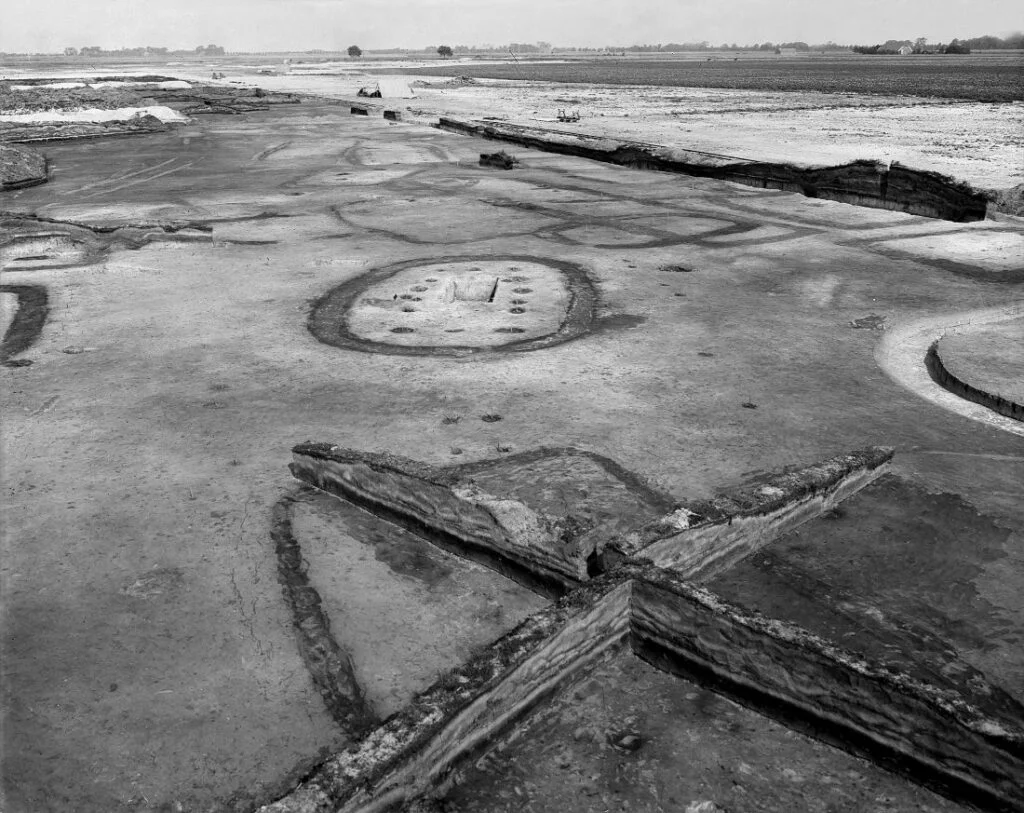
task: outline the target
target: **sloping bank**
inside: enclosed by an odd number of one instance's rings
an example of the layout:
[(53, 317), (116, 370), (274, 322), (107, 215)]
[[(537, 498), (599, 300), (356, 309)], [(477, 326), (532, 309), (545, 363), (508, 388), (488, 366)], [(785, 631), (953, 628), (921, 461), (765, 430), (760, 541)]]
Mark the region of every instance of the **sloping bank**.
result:
[(945, 389), (960, 397), (988, 408), (1001, 415), (1024, 423), (1024, 405), (1013, 400), (972, 385), (957, 375), (949, 369), (940, 352), (940, 340), (936, 340), (929, 346), (925, 359), (925, 364), (936, 382)]
[(798, 192), (806, 196), (960, 222), (985, 219), (987, 199), (984, 193), (939, 173), (912, 169), (895, 162), (890, 165), (868, 160), (860, 160), (838, 166), (824, 167), (761, 162), (716, 154), (496, 122), (471, 121), (442, 117), (437, 126), (441, 129), (488, 139), (498, 140), (548, 152), (576, 156), (630, 167), (671, 172), (734, 182), (762, 188)]
[(4, 191), (24, 188), (45, 183), (48, 179), (48, 164), (45, 157), (29, 149), (8, 144), (0, 144), (0, 191)]

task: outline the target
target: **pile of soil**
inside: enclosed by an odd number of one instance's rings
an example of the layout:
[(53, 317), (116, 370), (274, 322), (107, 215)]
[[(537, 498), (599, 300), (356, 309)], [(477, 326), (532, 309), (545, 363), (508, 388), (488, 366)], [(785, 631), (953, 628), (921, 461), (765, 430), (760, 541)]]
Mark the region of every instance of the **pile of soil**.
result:
[(47, 162), (44, 156), (28, 148), (5, 144), (0, 144), (0, 190), (18, 189), (45, 183), (48, 179), (48, 171)]
[[(58, 88), (41, 86), (15, 90), (11, 81), (0, 82), (0, 111), (15, 113), (92, 109), (107, 110), (161, 106), (176, 110), (187, 116), (202, 114), (235, 114), (267, 110), (274, 104), (299, 104), (301, 99), (294, 94), (266, 92), (258, 88), (241, 88), (196, 84), (191, 87), (160, 88), (149, 85), (134, 85), (70, 88)], [(0, 142), (16, 143), (162, 132), (172, 126), (151, 115), (140, 115), (126, 121), (94, 122), (58, 122), (36, 123), (0, 121)], [(30, 80), (18, 80), (20, 85), (35, 84)]]
[[(139, 106), (140, 90), (131, 87), (119, 88), (108, 87), (94, 88), (88, 86), (77, 88), (34, 87), (30, 90), (12, 90), (12, 82), (0, 82), (0, 111), (10, 113), (30, 113), (56, 110), (63, 111), (86, 109), (114, 109)], [(146, 90), (145, 95), (150, 96), (154, 90)]]
[(0, 121), (0, 141), (20, 143), (88, 138), (110, 135), (128, 135), (164, 132), (172, 126), (149, 114), (135, 116), (125, 121), (87, 122), (10, 123)]
[(1024, 217), (1024, 183), (1007, 189), (994, 190), (989, 193), (989, 211), (1002, 213), (1020, 217)]
[(419, 88), (442, 89), (456, 88), (480, 84), (477, 80), (471, 77), (463, 75), (460, 75), (448, 80), (439, 82), (429, 82), (422, 80), (418, 80), (410, 83), (410, 87)]

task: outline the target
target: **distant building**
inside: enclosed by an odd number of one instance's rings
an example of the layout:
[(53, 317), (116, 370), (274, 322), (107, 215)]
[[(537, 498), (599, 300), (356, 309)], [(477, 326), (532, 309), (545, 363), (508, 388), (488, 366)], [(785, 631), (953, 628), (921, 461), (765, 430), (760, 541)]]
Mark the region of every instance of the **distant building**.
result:
[(904, 45), (899, 48), (898, 53), (901, 55), (909, 55), (913, 53), (914, 49), (909, 45)]
[(776, 53), (785, 56), (793, 56), (797, 55), (798, 51), (795, 47), (779, 47)]

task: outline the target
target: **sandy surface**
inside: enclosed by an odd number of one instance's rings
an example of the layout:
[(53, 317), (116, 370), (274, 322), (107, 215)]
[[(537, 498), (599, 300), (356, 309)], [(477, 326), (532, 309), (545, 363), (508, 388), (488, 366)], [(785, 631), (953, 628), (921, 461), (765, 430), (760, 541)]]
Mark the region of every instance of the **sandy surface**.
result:
[[(1024, 103), (998, 105), (934, 103), (911, 97), (856, 96), (852, 94), (787, 93), (687, 88), (613, 87), (492, 82), (487, 85), (439, 90), (418, 88), (417, 106), (466, 115), (507, 117), (509, 121), (770, 161), (834, 165), (858, 159), (897, 161), (916, 168), (939, 171), (984, 187), (1009, 187), (1024, 180), (1023, 140)], [(550, 122), (560, 108), (580, 112), (582, 119), (577, 125)]]
[(0, 123), (98, 122), (126, 121), (139, 116), (151, 115), (165, 122), (183, 122), (188, 120), (187, 116), (166, 106), (153, 106), (106, 109), (52, 110), (29, 113), (0, 112)]
[[(210, 65), (229, 76), (223, 80), (210, 80), (210, 66), (172, 63), (152, 67), (187, 80), (255, 85), (265, 89), (315, 94), (326, 98), (355, 99), (358, 88), (378, 84), (394, 90), (383, 99), (368, 101), (426, 116), (496, 117), (514, 122), (761, 160), (807, 164), (838, 164), (860, 159), (900, 162), (917, 169), (935, 170), (983, 188), (1002, 189), (1024, 182), (1024, 103), (971, 103), (913, 97), (845, 93), (785, 92), (678, 87), (612, 86), (481, 79), (462, 87), (443, 87), (448, 79), (459, 76), (459, 61), (451, 63), (452, 77), (420, 76), (400, 72), (421, 67), (437, 67), (437, 61), (397, 60), (362, 63), (351, 61), (315, 64), (273, 63), (274, 75), (256, 75), (257, 65)], [(582, 120), (574, 125), (557, 122), (558, 110), (579, 111)], [(5, 69), (3, 75), (10, 78), (34, 75), (25, 69)], [(81, 72), (52, 71), (47, 76), (81, 78)], [(120, 73), (141, 75), (145, 71), (136, 66)], [(398, 91), (411, 85), (415, 98)]]
[[(1014, 223), (951, 223), (689, 177), (640, 171), (533, 151), (510, 172), (481, 168), (477, 157), (495, 144), (411, 124), (349, 116), (348, 106), (307, 100), (301, 105), (242, 115), (198, 117), (188, 126), (145, 136), (46, 145), (54, 173), (49, 184), (4, 194), (4, 209), (50, 219), (44, 228), (78, 234), (61, 220), (89, 224), (89, 254), (61, 248), (59, 267), (3, 268), (4, 283), (46, 285), (51, 311), (37, 342), (17, 357), (33, 365), (2, 369), (4, 518), (0, 575), (3, 599), (4, 775), (9, 813), (108, 813), (228, 810), (235, 795), (266, 798), (298, 766), (351, 739), (328, 714), (298, 651), (291, 612), (278, 581), (270, 512), (295, 487), (286, 465), (293, 444), (314, 439), (436, 463), (503, 459), (509, 452), (569, 446), (607, 456), (679, 501), (699, 499), (760, 473), (875, 444), (893, 445), (908, 477), (1018, 518), (1023, 511), (1014, 461), (1024, 456), (1024, 437), (925, 397), (882, 371), (874, 353), (883, 340), (903, 369), (922, 373), (927, 340), (969, 308), (1022, 309), (1020, 287), (939, 256), (886, 256), (886, 241), (1021, 231)], [(598, 295), (591, 330), (557, 347), (487, 357), (395, 356), (352, 351), (319, 342), (306, 327), (313, 301), (374, 268), (483, 255), (502, 261), (529, 256), (581, 265)], [(323, 546), (317, 575), (325, 592), (367, 573), (427, 627), (445, 611), (418, 601), (426, 592), (349, 539), (358, 563)], [(500, 598), (476, 576), (454, 611), (466, 630)], [(332, 628), (344, 635), (346, 596), (334, 594)], [(439, 648), (420, 663), (429, 670), (463, 653)], [(387, 699), (396, 685), (366, 660)], [(374, 635), (372, 608), (358, 618)], [(125, 227), (142, 245), (110, 231)]]
[(55, 82), (43, 84), (14, 84), (10, 86), (10, 90), (29, 91), (40, 89), (67, 89), (89, 87), (96, 89), (103, 88), (112, 88), (137, 87), (160, 89), (189, 89), (193, 85), (182, 80), (168, 80), (156, 82), (113, 81), (105, 81), (89, 83), (81, 82)]
[[(444, 84), (447, 78), (410, 75), (386, 76), (352, 64), (319, 70), (319, 66), (278, 66), (281, 75), (257, 76), (248, 71), (221, 81), (254, 83), (266, 89), (312, 93), (329, 98), (353, 99), (359, 87), (402, 79), (413, 85), (416, 99), (369, 100), (427, 116), (497, 117), (513, 122), (761, 160), (810, 164), (837, 164), (859, 159), (900, 162), (912, 167), (940, 172), (985, 188), (1008, 188), (1024, 181), (1024, 103), (974, 103), (901, 96), (637, 86), (609, 86), (481, 79), (462, 87), (422, 87), (415, 84)], [(574, 125), (557, 122), (558, 110), (579, 111), (582, 120)], [(204, 79), (205, 73), (182, 67), (177, 73)], [(403, 69), (403, 63), (375, 63), (377, 68)]]
[(958, 235), (954, 236), (934, 235), (928, 237), (889, 241), (888, 245), (890, 249), (921, 257), (946, 259), (983, 268), (992, 272), (1007, 272), (1024, 267), (1024, 235), (1017, 232)]

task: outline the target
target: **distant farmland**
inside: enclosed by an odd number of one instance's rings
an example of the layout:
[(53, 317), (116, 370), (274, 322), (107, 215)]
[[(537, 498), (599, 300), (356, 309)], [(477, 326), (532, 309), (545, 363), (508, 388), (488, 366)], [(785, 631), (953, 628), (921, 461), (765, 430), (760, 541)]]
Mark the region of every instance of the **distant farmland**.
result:
[(1024, 101), (1024, 53), (1005, 52), (996, 54), (888, 57), (884, 56), (859, 56), (750, 59), (716, 55), (710, 60), (704, 55), (672, 59), (597, 58), (555, 62), (525, 61), (478, 65), (462, 63), (403, 72), (427, 75), (451, 75), (455, 73), (481, 78), (617, 85), (646, 85), (782, 91), (807, 91), (865, 93), (999, 102)]

